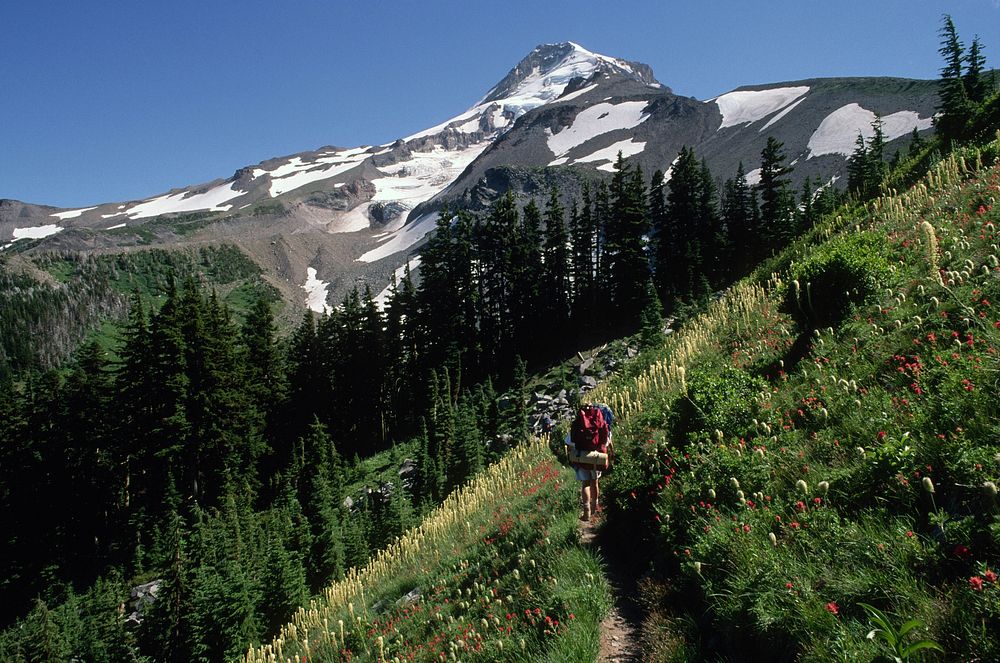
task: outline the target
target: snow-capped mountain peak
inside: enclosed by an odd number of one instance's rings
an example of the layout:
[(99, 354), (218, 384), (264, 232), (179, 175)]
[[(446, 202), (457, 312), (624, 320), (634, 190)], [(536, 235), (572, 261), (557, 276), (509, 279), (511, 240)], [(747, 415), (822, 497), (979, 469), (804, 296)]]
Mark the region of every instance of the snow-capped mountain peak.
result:
[(646, 65), (626, 61), (592, 52), (576, 43), (567, 41), (556, 44), (540, 44), (523, 59), (495, 86), (478, 102), (477, 106), (493, 102), (502, 102), (513, 110), (523, 109), (520, 114), (560, 97), (573, 79), (590, 80), (598, 71), (614, 71), (650, 85), (660, 86), (653, 76), (652, 70)]

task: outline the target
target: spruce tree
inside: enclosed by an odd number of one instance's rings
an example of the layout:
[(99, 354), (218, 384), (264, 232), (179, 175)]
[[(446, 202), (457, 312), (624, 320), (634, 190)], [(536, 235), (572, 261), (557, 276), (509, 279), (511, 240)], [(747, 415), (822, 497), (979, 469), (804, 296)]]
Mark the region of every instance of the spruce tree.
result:
[(598, 229), (593, 207), (592, 190), (589, 182), (585, 182), (582, 189), (582, 198), (579, 207), (574, 204), (574, 209), (570, 216), (570, 238), (572, 246), (572, 280), (573, 292), (571, 306), (571, 312), (576, 340), (581, 340), (585, 330), (593, 329), (598, 318), (597, 261), (597, 239)]
[(651, 279), (648, 279), (645, 290), (645, 299), (640, 322), (639, 338), (641, 347), (646, 348), (653, 347), (662, 341), (664, 324), (663, 308), (658, 295)]
[(855, 148), (848, 160), (847, 168), (848, 184), (848, 191), (861, 196), (865, 195), (867, 184), (867, 176), (870, 171), (868, 164), (869, 154), (867, 146), (863, 134), (859, 131), (855, 143)]

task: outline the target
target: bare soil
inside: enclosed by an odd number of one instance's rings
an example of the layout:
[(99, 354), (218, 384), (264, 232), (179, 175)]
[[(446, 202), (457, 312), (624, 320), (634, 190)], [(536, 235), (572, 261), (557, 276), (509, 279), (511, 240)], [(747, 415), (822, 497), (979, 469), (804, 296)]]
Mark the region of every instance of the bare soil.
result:
[(609, 545), (604, 539), (602, 529), (603, 517), (592, 517), (590, 521), (580, 521), (580, 536), (582, 542), (596, 550), (606, 562), (605, 573), (612, 591), (613, 607), (601, 624), (600, 652), (597, 661), (601, 663), (621, 663), (642, 661), (641, 648), (639, 638), (641, 619), (641, 609), (638, 603), (636, 586), (637, 574), (623, 557), (615, 552), (616, 546)]

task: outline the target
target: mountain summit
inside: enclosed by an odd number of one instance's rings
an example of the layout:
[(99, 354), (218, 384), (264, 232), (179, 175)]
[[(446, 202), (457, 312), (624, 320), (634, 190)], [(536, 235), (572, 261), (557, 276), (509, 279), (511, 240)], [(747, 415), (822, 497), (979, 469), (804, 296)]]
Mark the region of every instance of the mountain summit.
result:
[(558, 44), (544, 44), (538, 46), (515, 66), (477, 105), (500, 100), (511, 103), (516, 99), (524, 99), (523, 107), (528, 110), (558, 98), (565, 92), (572, 92), (568, 87), (579, 89), (584, 84), (595, 80), (598, 74), (608, 75), (618, 74), (652, 86), (662, 87), (655, 79), (651, 68), (647, 65), (613, 58), (592, 52), (573, 42), (563, 42)]

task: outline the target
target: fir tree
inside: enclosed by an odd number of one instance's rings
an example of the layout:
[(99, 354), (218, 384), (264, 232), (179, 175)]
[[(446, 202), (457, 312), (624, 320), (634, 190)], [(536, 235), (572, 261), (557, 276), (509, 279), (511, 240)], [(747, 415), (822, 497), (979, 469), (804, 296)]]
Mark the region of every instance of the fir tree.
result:
[(722, 216), (726, 229), (726, 233), (731, 250), (729, 259), (730, 273), (734, 276), (742, 275), (751, 265), (760, 245), (758, 229), (754, 225), (754, 213), (751, 207), (751, 189), (747, 183), (742, 161), (738, 166), (735, 177), (724, 184), (722, 196)]
[(940, 77), (938, 111), (934, 121), (937, 132), (946, 143), (963, 138), (965, 127), (971, 112), (971, 104), (963, 73), (963, 64), (965, 60), (964, 47), (960, 40), (950, 15), (944, 14), (942, 27), (938, 33), (941, 38), (939, 52), (944, 60)]
[[(569, 239), (564, 216), (564, 210), (560, 202), (557, 189), (553, 186), (551, 190), (545, 212), (544, 255), (542, 275), (542, 305), (544, 325), (550, 330), (548, 336), (552, 342), (550, 347), (545, 349), (551, 352), (556, 349), (568, 334), (570, 317), (571, 264), (569, 250)], [(527, 338), (535, 337), (536, 329), (532, 328)], [(519, 346), (523, 348), (530, 347), (530, 342)]]
[(963, 81), (968, 99), (974, 104), (981, 104), (986, 98), (990, 87), (985, 77), (985, 59), (981, 52), (981, 45), (977, 34), (971, 43), (965, 59), (966, 67)]
[(790, 190), (788, 176), (793, 170), (784, 165), (786, 157), (783, 151), (783, 143), (769, 136), (761, 155), (761, 175), (758, 187), (761, 201), (760, 210), (762, 233), (773, 245), (775, 249), (785, 245), (794, 236), (793, 217), (794, 200)]
[(646, 283), (644, 307), (641, 316), (639, 333), (640, 345), (644, 348), (653, 347), (663, 340), (664, 321), (663, 308), (651, 279)]
[(514, 344), (519, 347), (533, 345), (530, 340), (535, 338), (537, 325), (550, 313), (545, 307), (551, 294), (548, 290), (545, 273), (547, 265), (543, 265), (542, 236), (542, 213), (533, 199), (524, 208), (511, 256), (512, 282), (509, 323), (514, 330)]
[(650, 273), (644, 238), (649, 230), (646, 212), (646, 195), (641, 168), (629, 166), (619, 152), (611, 185), (611, 217), (606, 229), (607, 239), (605, 258), (608, 262), (609, 290), (617, 324), (623, 331), (630, 332), (638, 329), (645, 283)]

